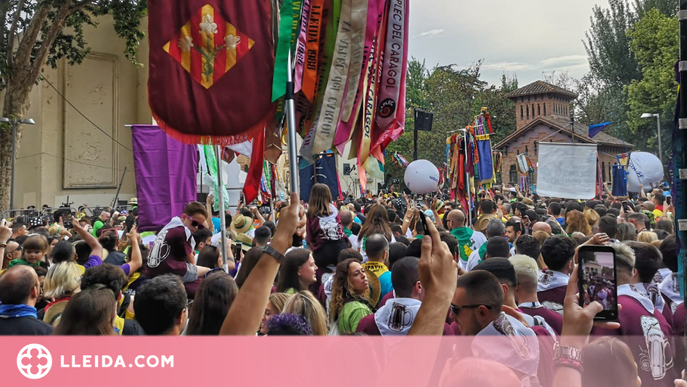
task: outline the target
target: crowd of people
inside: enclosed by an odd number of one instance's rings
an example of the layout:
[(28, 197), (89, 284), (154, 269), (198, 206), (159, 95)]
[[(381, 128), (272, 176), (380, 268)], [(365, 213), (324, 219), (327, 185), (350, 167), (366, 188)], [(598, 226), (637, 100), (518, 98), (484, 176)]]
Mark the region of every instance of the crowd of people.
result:
[[(543, 198), (506, 187), (481, 193), (471, 211), (446, 197), (421, 198), (389, 193), (367, 198), (346, 197), (334, 200), (327, 185), (314, 184), (308, 204), (299, 202), (298, 195), (274, 203), (275, 212), (267, 213), (240, 205), (234, 214), (213, 212), (211, 196), (206, 203), (192, 202), (157, 233), (138, 233), (135, 212), (127, 214), (102, 213), (97, 219), (74, 218), (67, 212), (56, 212), (51, 223), (22, 218), (0, 226), (0, 335), (137, 335), (384, 336), (395, 346), (406, 336), (417, 335), (520, 338), (504, 341), (501, 348), (482, 348), (476, 343), (440, 377), (443, 386), (476, 377), (474, 385), (490, 385), (476, 369), (499, 375), (500, 386), (687, 386), (687, 382), (678, 380), (685, 365), (685, 307), (677, 278), (679, 245), (673, 227), (672, 209), (660, 189), (633, 199), (605, 196), (589, 201)], [(609, 245), (616, 251), (616, 288), (600, 282), (578, 291), (577, 249), (579, 245)], [(620, 303), (619, 322), (593, 322), (595, 314), (614, 302)], [(218, 216), (226, 217), (228, 238), (223, 240)], [(580, 307), (578, 293), (591, 302)], [(227, 244), (228, 257), (222, 256), (222, 244)], [(529, 354), (514, 361), (517, 353)]]

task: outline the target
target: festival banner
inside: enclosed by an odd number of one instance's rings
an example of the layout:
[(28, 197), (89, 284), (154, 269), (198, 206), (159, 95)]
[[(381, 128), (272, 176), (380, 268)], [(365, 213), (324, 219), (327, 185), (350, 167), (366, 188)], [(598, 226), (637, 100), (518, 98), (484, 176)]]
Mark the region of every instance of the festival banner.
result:
[[(326, 25), (325, 0), (311, 0), (311, 4), (307, 30), (307, 38), (305, 60), (305, 66), (303, 67), (302, 82), (302, 92), (310, 103), (314, 102), (317, 89), (318, 75), (318, 71), (320, 64), (320, 42), (323, 31), (323, 27)], [(295, 76), (298, 78), (299, 74)]]
[(294, 92), (297, 93), (302, 90), (304, 68), (306, 61), (306, 46), (308, 39), (308, 27), (311, 5), (311, 0), (304, 0), (301, 12), (300, 18), (298, 39), (296, 49), (296, 53), (294, 81)]
[(157, 126), (149, 125), (133, 125), (132, 130), (132, 141), (139, 213), (138, 224), (138, 231), (159, 231), (175, 216), (180, 216), (186, 204), (197, 199), (197, 183), (196, 174), (198, 158), (195, 146), (182, 143), (169, 136)]
[(243, 189), (246, 205), (250, 203), (258, 198), (260, 183), (263, 171), (263, 167), (265, 144), (265, 134), (264, 129), (253, 139), (253, 144), (250, 164), (247, 177)]
[(379, 100), (377, 108), (377, 122), (382, 130), (386, 130), (394, 120), (397, 112), (401, 85), (401, 81), (404, 59), (407, 55), (407, 41), (405, 38), (408, 23), (407, 4), (408, 0), (390, 0), (389, 11), (387, 19), (385, 48), (379, 87)]
[[(317, 124), (313, 129), (315, 133), (315, 139), (311, 154), (316, 154), (328, 150), (332, 147), (341, 112), (345, 92), (347, 85), (351, 58), (352, 10), (353, 0), (342, 0), (342, 7), (339, 20), (336, 40), (327, 85), (319, 113), (316, 119)], [(354, 0), (357, 4), (363, 2), (360, 0)]]
[(596, 164), (597, 150), (597, 144), (579, 144), (539, 142), (539, 149), (537, 183), (537, 193), (542, 196), (572, 199), (591, 199), (595, 196), (597, 168)]
[(299, 169), (300, 195), (300, 199), (307, 203), (309, 200), (312, 188), (317, 183), (327, 184), (331, 192), (333, 201), (341, 197), (336, 165), (336, 157), (331, 152), (317, 157), (314, 163), (310, 164), (302, 158), (299, 158), (300, 164), (304, 167)]
[(285, 95), (286, 91), (287, 77), (287, 73), (292, 67), (287, 64), (289, 51), (295, 45), (298, 35), (302, 1), (300, 0), (283, 0), (280, 11), (279, 35), (278, 38), (277, 52), (275, 60), (275, 69), (272, 90), (272, 102), (276, 101)]
[(149, 101), (154, 117), (160, 126), (171, 136), (183, 142), (196, 144), (203, 142), (230, 144), (246, 141), (262, 130), (266, 122), (273, 118), (276, 107), (271, 101), (274, 69), (274, 37), (272, 33), (271, 0), (237, 1), (203, 0), (173, 1), (149, 0), (150, 77), (148, 85)]

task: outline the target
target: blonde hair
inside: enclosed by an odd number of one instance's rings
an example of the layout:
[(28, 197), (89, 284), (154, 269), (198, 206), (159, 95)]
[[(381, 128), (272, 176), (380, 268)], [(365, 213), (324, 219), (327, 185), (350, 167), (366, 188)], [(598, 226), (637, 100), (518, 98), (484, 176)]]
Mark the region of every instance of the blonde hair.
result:
[(528, 292), (536, 292), (537, 290), (539, 267), (537, 261), (530, 257), (525, 255), (514, 255), (509, 260), (514, 268), (519, 286), (524, 286)]
[(613, 243), (609, 245), (614, 249), (616, 253), (616, 257), (620, 260), (624, 262), (632, 268), (636, 267), (635, 266), (635, 254), (633, 249), (627, 245), (623, 243)]
[(50, 267), (46, 276), (43, 287), (44, 291), (44, 297), (57, 299), (73, 295), (79, 291), (81, 282), (82, 273), (77, 264), (73, 262), (60, 262)]
[(327, 316), (325, 310), (319, 302), (309, 291), (304, 290), (288, 298), (282, 310), (282, 313), (292, 313), (302, 315), (310, 323), (313, 335), (318, 336), (326, 336), (328, 333)]
[(271, 303), (277, 314), (281, 313), (287, 301), (292, 296), (285, 293), (272, 293), (269, 298), (269, 302)]
[(637, 242), (653, 243), (653, 242), (658, 240), (658, 237), (656, 233), (648, 231), (641, 231), (637, 236)]
[(592, 227), (596, 225), (599, 222), (600, 218), (599, 214), (594, 210), (590, 208), (586, 207), (583, 213), (583, 214), (589, 225)]

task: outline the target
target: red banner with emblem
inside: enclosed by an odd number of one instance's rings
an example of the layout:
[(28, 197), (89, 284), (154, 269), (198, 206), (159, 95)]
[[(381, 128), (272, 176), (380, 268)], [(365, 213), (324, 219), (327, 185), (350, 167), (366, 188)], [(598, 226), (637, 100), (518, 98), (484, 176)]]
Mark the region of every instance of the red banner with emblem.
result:
[(272, 82), (274, 71), (274, 38), (272, 32), (272, 9), (270, 0), (232, 1), (208, 0), (149, 0), (149, 25), (150, 55), (148, 88), (150, 106), (157, 123), (172, 137), (186, 143), (236, 144), (245, 141), (264, 130), (266, 124), (273, 119), (276, 105), (271, 102)]

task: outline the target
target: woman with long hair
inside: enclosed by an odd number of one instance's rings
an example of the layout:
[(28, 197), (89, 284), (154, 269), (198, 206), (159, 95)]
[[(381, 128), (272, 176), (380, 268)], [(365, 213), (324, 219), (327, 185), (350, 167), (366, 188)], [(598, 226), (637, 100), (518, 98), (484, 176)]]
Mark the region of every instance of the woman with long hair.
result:
[(220, 270), (212, 273), (202, 280), (197, 291), (191, 310), (186, 335), (218, 335), (227, 313), (233, 302), (239, 289), (231, 276)]
[(318, 268), (310, 251), (306, 249), (295, 249), (286, 254), (279, 271), (276, 291), (288, 294), (295, 294), (308, 289), (309, 286), (317, 282), (316, 272)]
[(332, 202), (332, 196), (328, 186), (324, 184), (315, 184), (312, 189), (306, 215), (307, 221), (306, 239), (318, 267), (323, 268), (336, 265), (336, 259), (340, 250), (347, 248), (349, 243), (346, 237), (340, 217), (337, 208)]
[(268, 332), (269, 322), (272, 317), (281, 313), (283, 309), (285, 304), (290, 297), (290, 296), (284, 293), (274, 293), (271, 294), (267, 303), (263, 318), (260, 324), (259, 335), (266, 335)]
[(326, 312), (320, 303), (308, 290), (302, 291), (290, 297), (287, 301), (282, 310), (282, 313), (291, 313), (298, 314), (306, 318), (310, 324), (312, 330), (312, 334), (316, 336), (326, 336), (328, 333), (328, 325)]
[(391, 231), (388, 213), (384, 207), (379, 204), (374, 204), (366, 214), (366, 219), (358, 235), (359, 245), (359, 250), (365, 261), (367, 260), (367, 255), (365, 251), (365, 244), (367, 237), (368, 237), (374, 234), (379, 234), (384, 235), (389, 243), (393, 243), (396, 242)]
[(116, 317), (116, 312), (117, 302), (112, 290), (108, 289), (105, 285), (98, 284), (74, 295), (69, 301), (63, 311), (61, 321), (54, 331), (53, 335), (115, 335), (114, 326), (114, 321)]
[(580, 232), (589, 238), (593, 232), (591, 228), (588, 221), (582, 213), (576, 210), (571, 210), (573, 211), (566, 212), (566, 232), (569, 236), (575, 232)]
[(258, 247), (254, 247), (247, 251), (241, 260), (239, 267), (238, 273), (236, 274), (235, 281), (239, 289), (241, 288), (251, 272), (257, 264), (264, 253), (262, 248)]
[(342, 335), (355, 333), (360, 320), (373, 312), (373, 308), (369, 301), (369, 284), (362, 266), (356, 259), (347, 259), (338, 264), (334, 276), (332, 288), (332, 294), (330, 306), (330, 322), (337, 325), (332, 327), (332, 330), (338, 330), (338, 333)]

